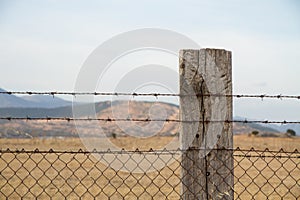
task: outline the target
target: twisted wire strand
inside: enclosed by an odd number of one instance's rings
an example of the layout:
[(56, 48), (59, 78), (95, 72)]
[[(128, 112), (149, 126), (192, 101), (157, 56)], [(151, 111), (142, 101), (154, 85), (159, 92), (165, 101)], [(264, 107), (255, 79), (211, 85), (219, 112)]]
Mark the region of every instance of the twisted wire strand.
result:
[(197, 122), (206, 123), (245, 123), (243, 124), (252, 123), (275, 124), (300, 124), (300, 121), (290, 121), (282, 120), (284, 121), (262, 120), (210, 120), (188, 120), (172, 119), (166, 118), (168, 119), (161, 119), (139, 118), (84, 118), (62, 117), (32, 117), (26, 116), (28, 117), (0, 117), (0, 120), (17, 121), (17, 120), (36, 121), (94, 121), (115, 122), (119, 121), (130, 122), (164, 122), (185, 123), (199, 123)]
[(199, 94), (189, 94), (167, 93), (138, 93), (116, 92), (73, 92), (51, 91), (44, 91), (40, 92), (34, 91), (0, 91), (0, 94), (13, 95), (50, 95), (54, 97), (56, 96), (54, 95), (62, 95), (81, 96), (85, 95), (102, 96), (134, 96), (132, 97), (139, 96), (152, 96), (156, 97), (163, 96), (177, 97), (190, 96), (206, 96), (223, 97), (244, 98), (258, 98), (262, 99), (266, 98), (277, 99), (299, 99), (300, 101), (300, 95), (284, 95), (280, 94), (276, 95), (262, 94)]

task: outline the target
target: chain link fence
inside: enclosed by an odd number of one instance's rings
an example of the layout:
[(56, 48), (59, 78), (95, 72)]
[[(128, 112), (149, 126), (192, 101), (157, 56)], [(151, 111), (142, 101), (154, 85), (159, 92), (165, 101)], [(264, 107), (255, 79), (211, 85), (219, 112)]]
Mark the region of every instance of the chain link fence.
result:
[[(182, 179), (187, 169), (183, 169), (183, 159), (190, 159), (186, 156), (181, 156), (187, 151), (175, 150), (124, 151), (93, 151), (89, 152), (80, 150), (76, 152), (70, 151), (40, 151), (10, 150), (0, 150), (0, 199), (125, 199), (182, 199), (185, 192)], [(297, 150), (289, 152), (283, 150), (273, 151), (266, 149), (262, 151), (253, 149), (244, 150), (238, 149), (222, 149), (230, 153), (234, 161), (233, 168), (226, 171), (234, 177), (233, 192), (222, 193), (213, 190), (213, 199), (232, 199), (232, 195), (237, 199), (300, 199), (300, 154)], [(214, 190), (214, 187), (204, 187), (203, 191), (209, 189)], [(204, 169), (198, 169), (200, 174)], [(215, 173), (221, 173), (218, 168)], [(196, 198), (200, 194), (194, 194)], [(213, 185), (220, 183), (209, 183)]]

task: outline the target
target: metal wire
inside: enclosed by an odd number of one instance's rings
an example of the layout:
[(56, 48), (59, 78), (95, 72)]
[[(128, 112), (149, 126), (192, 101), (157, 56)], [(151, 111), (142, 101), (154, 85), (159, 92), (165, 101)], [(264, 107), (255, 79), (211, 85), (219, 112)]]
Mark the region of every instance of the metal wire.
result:
[[(22, 150), (0, 149), (0, 199), (49, 199), (53, 198), (58, 199), (176, 199), (184, 199), (186, 194), (192, 195), (190, 199), (199, 199), (197, 195), (210, 191), (214, 198), (223, 199), (247, 199), (300, 199), (300, 154), (298, 150), (288, 151), (281, 149), (277, 151), (252, 149), (248, 150), (238, 148), (234, 149), (208, 149), (194, 148), (185, 150), (180, 149), (170, 150), (165, 149), (161, 150), (138, 150), (128, 151), (124, 149), (116, 151), (109, 150), (105, 151), (87, 151), (81, 149), (77, 151), (35, 150)], [(53, 121), (93, 121), (114, 122), (118, 121), (133, 122), (149, 122), (153, 121), (181, 123), (246, 123), (281, 124), (300, 124), (300, 121), (248, 120), (207, 120), (203, 121), (195, 120), (165, 119), (133, 118), (84, 118), (62, 117), (0, 117), (0, 120)], [(113, 93), (91, 92), (31, 92), (1, 91), (0, 94), (43, 95), (70, 95), (121, 96), (152, 96), (156, 97), (163, 96), (195, 96), (195, 95), (184, 95), (168, 93)], [(300, 96), (290, 95), (245, 95), (195, 94), (199, 96), (209, 96), (243, 98), (300, 99)], [(206, 167), (194, 169), (187, 168), (187, 163), (195, 163), (199, 158), (198, 153), (204, 150), (212, 152), (209, 156), (213, 162), (206, 162)], [(196, 171), (201, 178), (195, 176), (191, 181), (202, 186), (201, 191), (190, 191), (189, 187), (184, 180)], [(220, 185), (232, 187), (230, 192), (220, 191)], [(134, 169), (140, 173), (134, 173), (128, 169), (128, 165), (134, 165)], [(234, 163), (227, 163), (226, 156), (232, 157)], [(145, 165), (155, 170), (149, 172), (145, 169)], [(122, 170), (117, 170), (112, 167), (116, 165), (120, 166)], [(163, 169), (156, 167), (164, 163)], [(207, 185), (201, 185), (204, 179)], [(94, 157), (95, 153), (98, 157)], [(214, 182), (218, 180), (222, 182)]]
[(169, 119), (161, 119), (139, 118), (83, 118), (61, 117), (32, 117), (26, 116), (28, 117), (0, 117), (0, 120), (16, 121), (20, 120), (33, 121), (94, 121), (115, 122), (121, 121), (126, 122), (152, 122), (183, 123), (200, 123), (198, 122), (205, 123), (242, 123), (247, 124), (252, 123), (273, 124), (300, 124), (300, 121), (290, 121), (284, 120), (280, 121), (266, 120), (217, 120), (203, 120), (205, 121), (197, 120), (191, 120)]
[[(194, 147), (190, 149), (179, 149), (181, 148), (174, 149), (155, 149), (151, 148), (146, 150), (145, 149), (141, 150), (138, 148), (134, 150), (127, 150), (123, 148), (120, 150), (113, 150), (109, 149), (105, 150), (101, 150), (93, 149), (92, 151), (80, 149), (76, 151), (72, 150), (56, 150), (52, 149), (46, 150), (40, 150), (37, 148), (33, 150), (17, 149), (9, 149), (11, 148), (4, 149), (0, 149), (0, 154), (12, 153), (17, 154), (17, 153), (36, 154), (43, 154), (47, 153), (54, 154), (60, 154), (64, 153), (71, 154), (114, 154), (133, 153), (137, 153), (149, 154), (156, 153), (161, 154), (165, 153), (170, 154), (176, 154), (180, 155), (180, 154), (190, 150), (209, 151), (223, 151), (232, 152), (234, 156), (240, 156), (241, 153), (245, 154), (249, 154), (249, 158), (254, 156), (250, 153), (255, 153), (261, 157), (265, 157), (265, 154), (271, 154), (274, 158), (278, 157), (282, 157), (281, 154), (285, 154), (294, 155), (293, 159), (294, 158), (300, 158), (300, 153), (298, 149), (294, 149), (293, 151), (287, 151), (283, 149), (275, 150), (271, 150), (267, 148), (263, 149), (257, 149), (253, 148), (247, 149), (241, 149), (240, 147), (232, 148), (206, 148)], [(244, 156), (248, 157), (247, 155)], [(285, 157), (288, 158), (290, 157)]]
[[(211, 171), (207, 172), (202, 168), (192, 169), (199, 172), (200, 177), (212, 177), (206, 180), (207, 187), (203, 187), (200, 192), (189, 190), (184, 181), (185, 177), (183, 171), (187, 173), (195, 173), (184, 167), (184, 162), (196, 162), (191, 156), (180, 156), (184, 154), (188, 155), (198, 149), (186, 150), (162, 150), (128, 151), (124, 150), (114, 151), (109, 150), (105, 151), (92, 151), (80, 150), (76, 151), (34, 150), (0, 150), (0, 199), (103, 199), (183, 199), (187, 192), (193, 200), (200, 194), (206, 193), (208, 188), (213, 199), (300, 199), (299, 185), (300, 179), (300, 153), (296, 150), (291, 152), (282, 150), (277, 151), (249, 149), (235, 149), (211, 149), (210, 158), (214, 162), (206, 164)], [(227, 151), (226, 155), (232, 156), (234, 164), (228, 166), (221, 156), (217, 156), (216, 151)], [(220, 191), (220, 184), (233, 186), (231, 191)], [(126, 170), (130, 165), (134, 165), (134, 169), (138, 169), (140, 173), (133, 173)], [(202, 184), (196, 176), (193, 184)], [(147, 171), (146, 165), (158, 170)], [(119, 166), (125, 171), (114, 169), (115, 165)], [(214, 168), (214, 163), (219, 163), (218, 168)], [(156, 168), (161, 164), (165, 165), (161, 168)]]
[(54, 97), (56, 95), (64, 95), (79, 96), (83, 95), (104, 96), (134, 96), (132, 97), (139, 96), (155, 96), (153, 97), (166, 96), (176, 97), (183, 96), (208, 96), (223, 97), (244, 98), (258, 98), (262, 99), (266, 98), (277, 99), (300, 99), (300, 95), (284, 95), (280, 94), (276, 95), (260, 94), (199, 94), (188, 94), (166, 93), (139, 93), (117, 92), (68, 92), (46, 91), (39, 92), (33, 91), (0, 91), (0, 94), (14, 95), (50, 95)]

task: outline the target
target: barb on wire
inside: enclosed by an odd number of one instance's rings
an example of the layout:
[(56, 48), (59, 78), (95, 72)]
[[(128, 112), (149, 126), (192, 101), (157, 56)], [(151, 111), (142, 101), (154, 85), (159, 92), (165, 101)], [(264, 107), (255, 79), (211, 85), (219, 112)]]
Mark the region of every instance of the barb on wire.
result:
[(188, 96), (208, 96), (223, 97), (244, 98), (258, 98), (265, 99), (263, 98), (280, 99), (278, 100), (287, 99), (299, 99), (300, 101), (300, 95), (284, 95), (280, 94), (276, 95), (258, 94), (200, 94), (202, 93), (194, 94), (188, 94), (166, 93), (139, 93), (133, 92), (135, 93), (121, 92), (71, 92), (45, 91), (41, 92), (31, 91), (0, 91), (0, 94), (15, 95), (49, 95), (54, 97), (56, 95), (67, 95), (76, 96), (83, 95), (104, 96), (134, 96), (132, 97), (141, 96), (153, 96), (157, 98), (157, 97), (162, 96), (177, 97)]
[(36, 121), (94, 121), (115, 122), (119, 121), (130, 122), (161, 122), (190, 123), (200, 123), (198, 122), (205, 123), (242, 123), (246, 124), (251, 123), (275, 124), (300, 124), (300, 121), (290, 121), (282, 120), (284, 121), (262, 120), (210, 120), (188, 120), (172, 119), (166, 118), (168, 119), (161, 119), (139, 118), (88, 118), (84, 118), (62, 117), (32, 117), (26, 116), (28, 117), (0, 117), (0, 120), (4, 120), (13, 121), (17, 120)]
[[(81, 198), (94, 199), (100, 197), (100, 199), (185, 199), (184, 193), (181, 193), (183, 187), (189, 187), (185, 178), (188, 175), (192, 175), (195, 170), (199, 171), (199, 175), (193, 178), (218, 177), (207, 179), (211, 186), (209, 189), (212, 195), (212, 199), (227, 198), (222, 195), (219, 185), (226, 188), (225, 193), (237, 199), (256, 199), (257, 195), (263, 199), (299, 199), (299, 188), (300, 172), (299, 160), (300, 156), (298, 151), (290, 152), (282, 150), (272, 152), (268, 150), (259, 151), (255, 149), (215, 149), (229, 151), (223, 156), (213, 152), (208, 156), (204, 156), (203, 161), (209, 158), (215, 162), (207, 162), (207, 168), (194, 167), (195, 157), (185, 153), (187, 150), (176, 149), (172, 150), (165, 149), (161, 150), (112, 150), (108, 149), (99, 151), (95, 150), (89, 151), (82, 149), (72, 151), (42, 150), (36, 149), (28, 151), (23, 149), (19, 150), (0, 149), (0, 166), (1, 170), (0, 187), (1, 199), (36, 199), (40, 197), (47, 197), (57, 199), (66, 199)], [(207, 187), (201, 187), (201, 189), (192, 191), (190, 199), (199, 199), (199, 194), (205, 194)], [(232, 155), (233, 161), (228, 164), (228, 160)], [(189, 179), (192, 184), (196, 179)], [(195, 152), (194, 148), (188, 150)], [(227, 192), (229, 187), (232, 192)], [(187, 165), (182, 163), (192, 163)], [(216, 185), (215, 180), (219, 180)], [(228, 182), (223, 180), (233, 180)]]
[(238, 147), (234, 148), (197, 148), (194, 147), (190, 149), (179, 149), (181, 148), (174, 149), (166, 149), (168, 148), (160, 149), (144, 149), (126, 150), (123, 148), (119, 150), (113, 150), (109, 149), (103, 150), (99, 150), (95, 149), (91, 150), (85, 150), (81, 149), (75, 150), (56, 150), (52, 149), (46, 150), (41, 150), (37, 148), (33, 150), (17, 149), (9, 149), (11, 148), (4, 149), (0, 149), (0, 153), (33, 153), (31, 154), (38, 153), (46, 153), (61, 154), (65, 153), (72, 154), (94, 154), (92, 153), (101, 154), (105, 154), (109, 153), (113, 154), (126, 153), (160, 153), (158, 154), (167, 153), (182, 153), (188, 151), (202, 150), (221, 151), (229, 151), (235, 153), (240, 153), (238, 154), (232, 154), (235, 156), (240, 156), (244, 155), (244, 157), (253, 156), (253, 154), (247, 154), (250, 153), (257, 153), (257, 156), (264, 157), (266, 153), (271, 154), (270, 156), (274, 155), (272, 156), (282, 157), (282, 155), (278, 155), (283, 153), (286, 154), (292, 154), (300, 158), (300, 153), (296, 148), (292, 151), (287, 151), (281, 148), (282, 149), (276, 150), (269, 150), (268, 148), (264, 149), (256, 149), (252, 147), (253, 148), (247, 149), (242, 149)]

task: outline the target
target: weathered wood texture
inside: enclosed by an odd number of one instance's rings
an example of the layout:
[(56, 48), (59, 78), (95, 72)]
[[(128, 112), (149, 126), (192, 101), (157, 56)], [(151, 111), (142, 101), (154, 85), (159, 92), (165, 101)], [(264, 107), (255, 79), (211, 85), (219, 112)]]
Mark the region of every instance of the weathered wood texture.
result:
[(220, 122), (207, 122), (210, 121), (221, 121), (232, 120), (232, 97), (197, 95), (195, 94), (232, 94), (232, 77), (231, 52), (219, 49), (201, 49), (199, 50), (181, 50), (180, 53), (180, 107), (180, 116), (182, 121), (195, 121), (193, 122), (182, 122), (180, 132), (181, 148), (184, 150), (182, 156), (182, 188), (181, 193), (183, 199), (233, 199), (233, 162), (232, 151), (223, 149), (231, 149), (233, 145), (232, 124)]

